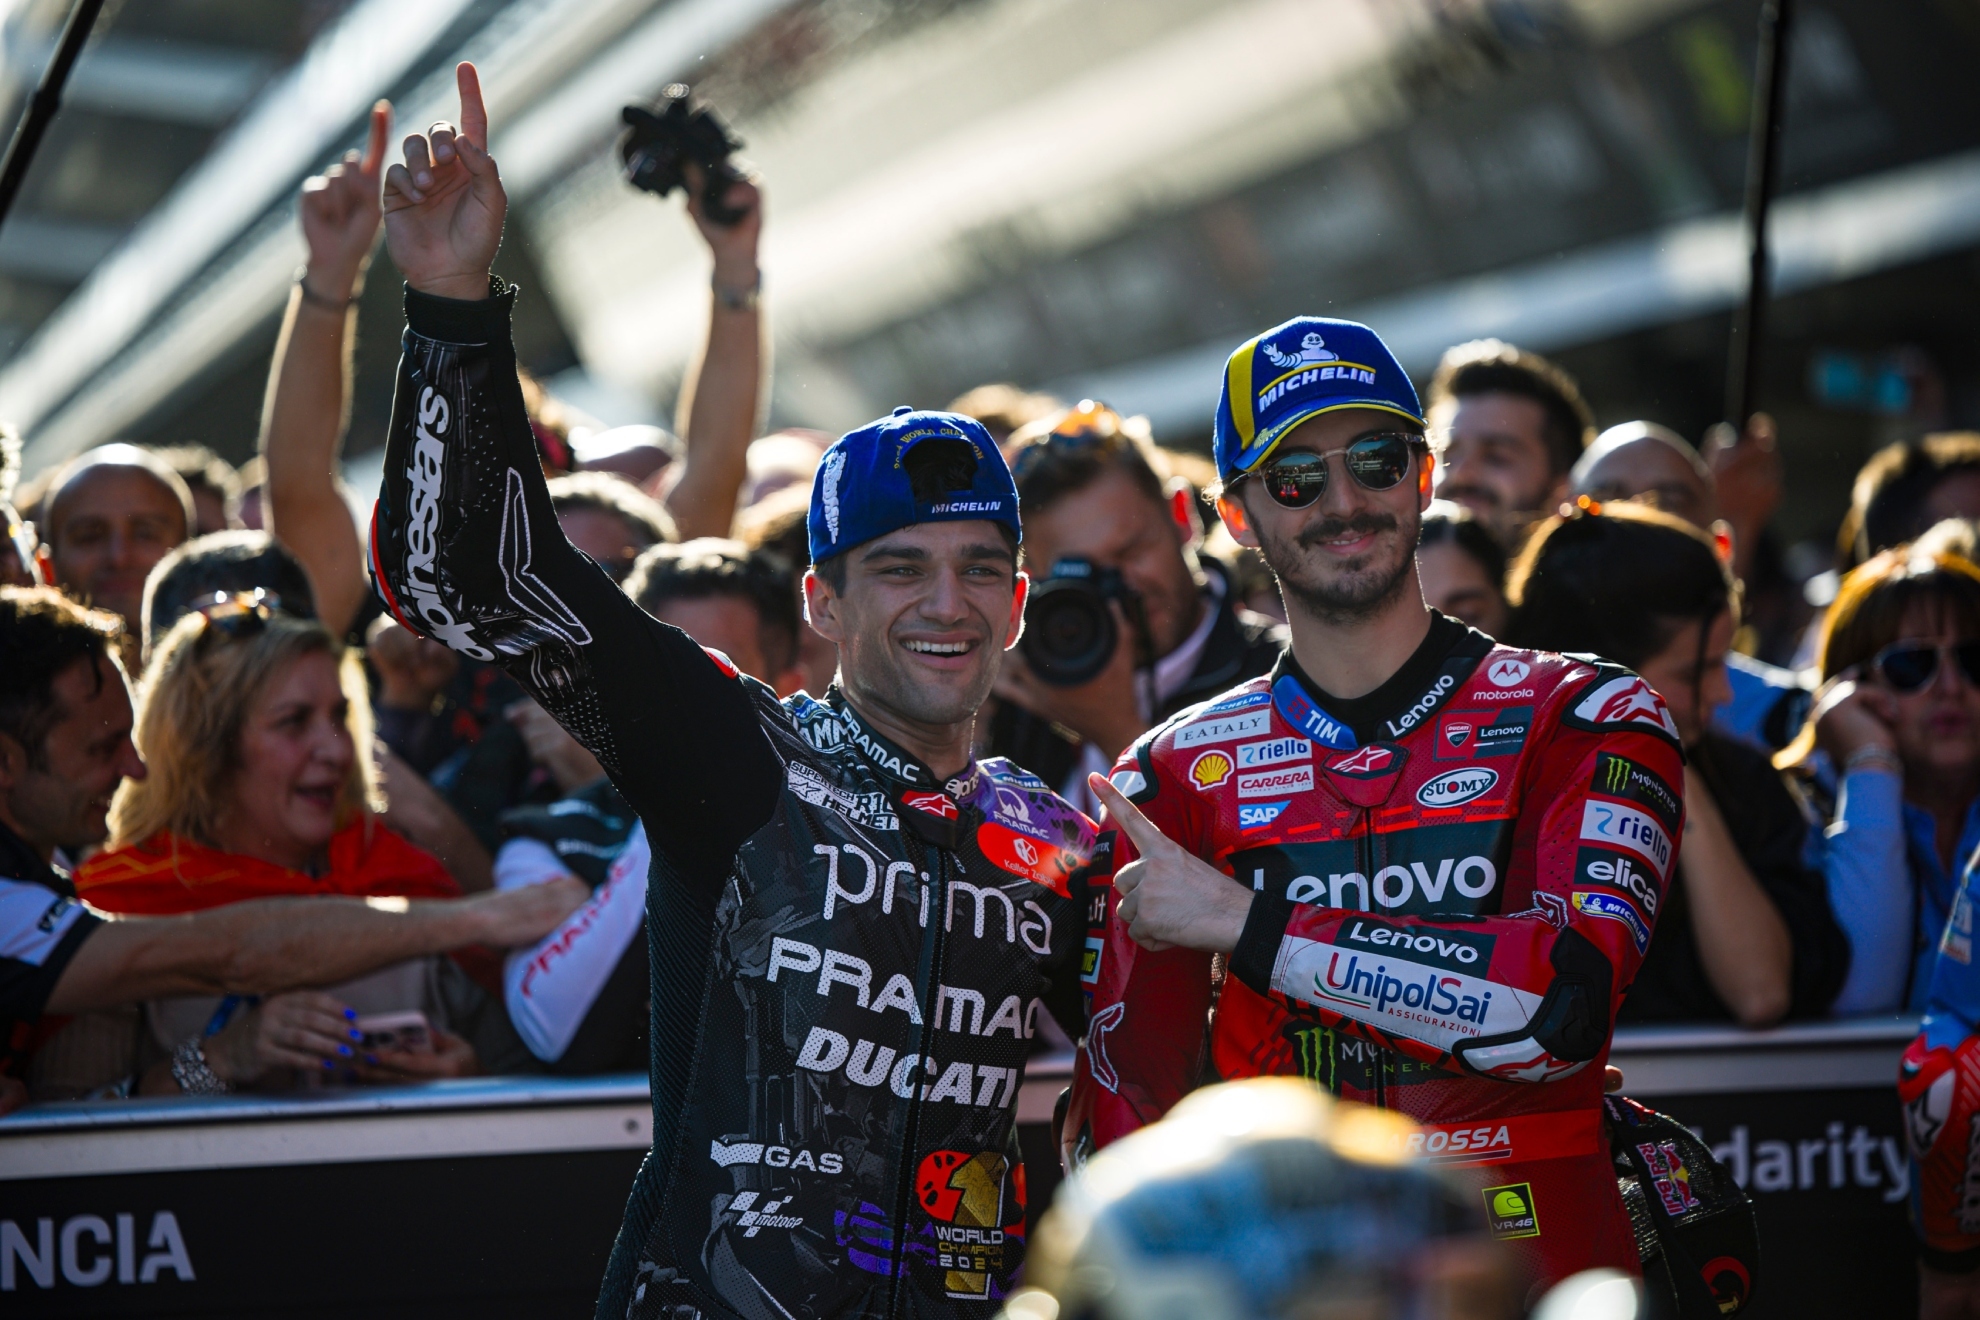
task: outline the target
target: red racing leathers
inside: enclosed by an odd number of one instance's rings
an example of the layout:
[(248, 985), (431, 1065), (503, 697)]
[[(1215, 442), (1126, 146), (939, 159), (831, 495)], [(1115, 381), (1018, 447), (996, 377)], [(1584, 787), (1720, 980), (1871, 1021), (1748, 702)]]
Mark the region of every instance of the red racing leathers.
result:
[[(1682, 834), (1682, 755), (1662, 700), (1635, 674), (1596, 661), (1504, 648), (1440, 615), (1427, 639), (1393, 679), (1366, 698), (1330, 699), (1286, 656), (1274, 672), (1178, 716), (1124, 753), (1112, 779), (1163, 832), (1256, 892), (1240, 944), (1228, 960), (1185, 949), (1147, 953), (1112, 919), (1112, 892), (1093, 899), (1086, 969), (1092, 1008), (1063, 1139), (1076, 1156), (1158, 1118), (1187, 1091), (1208, 1081), (1287, 1073), (1312, 1077), (1340, 1096), (1398, 1110), (1422, 1123), (1425, 1155), (1478, 1169), (1487, 1217), (1533, 1277), (1549, 1282), (1593, 1266), (1640, 1269), (1600, 1126), (1603, 1070), (1615, 1014), (1646, 949)], [(1117, 864), (1133, 859), (1131, 843), (1117, 835)]]

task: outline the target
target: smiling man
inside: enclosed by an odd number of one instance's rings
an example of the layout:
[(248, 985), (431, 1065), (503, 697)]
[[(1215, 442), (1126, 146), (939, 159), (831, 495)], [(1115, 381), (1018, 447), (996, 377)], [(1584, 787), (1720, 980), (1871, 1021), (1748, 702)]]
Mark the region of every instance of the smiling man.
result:
[(1023, 1264), (1025, 1197), (1013, 1106), (1041, 1010), (1081, 1030), (1084, 889), (1093, 826), (1035, 779), (1004, 762), (971, 760), (972, 724), (1023, 610), (1017, 499), (1008, 468), (982, 425), (954, 414), (901, 409), (833, 443), (814, 478), (806, 600), (812, 625), (840, 649), (839, 680), (822, 701), (777, 693), (641, 610), (558, 531), (516, 381), (508, 313), (516, 293), (489, 276), (505, 210), (472, 66), (460, 66), (463, 122), (411, 138), (385, 184), (387, 244), (407, 283), (408, 326), (372, 549), (379, 587), (400, 621), (467, 654), (498, 659), (601, 763), (643, 823), (653, 856), (647, 889), (654, 1147), (635, 1184), (599, 1303), (599, 1315), (989, 1317)]
[[(1100, 950), (1089, 1030), (1064, 1139), (1074, 1155), (1155, 1120), (1197, 1083), (1265, 1074), (1302, 1074), (1349, 1098), (1402, 1111), (1425, 1126), (1425, 1151), (1485, 1174), (1483, 1210), (1537, 1282), (1597, 1266), (1640, 1268), (1600, 1126), (1603, 1068), (1615, 1012), (1647, 947), (1681, 827), (1681, 760), (1670, 715), (1642, 679), (1611, 665), (1504, 647), (1425, 606), (1413, 555), (1431, 490), (1431, 460), (1415, 390), (1380, 338), (1362, 324), (1300, 317), (1241, 346), (1229, 361), (1215, 435), (1224, 524), (1273, 568), (1288, 608), (1292, 647), (1274, 671), (1182, 713), (1142, 738), (1094, 788), (1126, 837)], [(1221, 992), (1213, 992), (1212, 955), (1227, 959)]]

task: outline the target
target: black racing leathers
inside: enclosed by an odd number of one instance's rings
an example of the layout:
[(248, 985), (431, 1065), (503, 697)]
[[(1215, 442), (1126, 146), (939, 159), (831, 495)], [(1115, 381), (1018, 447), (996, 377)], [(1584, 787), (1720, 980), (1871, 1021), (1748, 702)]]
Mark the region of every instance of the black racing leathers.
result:
[(1080, 1034), (1084, 882), (1094, 828), (1035, 779), (1001, 761), (978, 764), (946, 783), (868, 729), (839, 697), (785, 701), (641, 611), (558, 530), (518, 390), (508, 324), (513, 291), (498, 285), (490, 301), (465, 303), (407, 294), (407, 329), (371, 552), (378, 589), (398, 619), (470, 656), (496, 659), (598, 757), (645, 826), (654, 848), (647, 911), (652, 990), (653, 1147), (635, 1183), (599, 1303), (600, 1316), (987, 1317), (1015, 1280), (1024, 1253), (1024, 1183), (1014, 1131), (1014, 1101), (1041, 1006)]

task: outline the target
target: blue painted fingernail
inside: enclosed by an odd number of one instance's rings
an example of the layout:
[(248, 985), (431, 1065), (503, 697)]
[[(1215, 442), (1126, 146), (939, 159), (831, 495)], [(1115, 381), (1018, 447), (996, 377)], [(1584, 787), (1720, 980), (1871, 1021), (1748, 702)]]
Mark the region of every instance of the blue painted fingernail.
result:
[(354, 1009), (346, 1007), (343, 1011), (346, 1018), (352, 1021), (356, 1019), (357, 1015)]
[(328, 1059), (324, 1059), (322, 1062), (323, 1066), (326, 1070), (330, 1070), (334, 1069), (334, 1063)]
[(362, 1042), (362, 1032), (356, 1029), (351, 1029), (349, 1033), (351, 1039)]
[(366, 1054), (364, 1058), (367, 1063), (375, 1065), (379, 1063), (377, 1056), (371, 1054)]
[(345, 1056), (352, 1056), (353, 1052), (349, 1046), (339, 1044), (340, 1053)]

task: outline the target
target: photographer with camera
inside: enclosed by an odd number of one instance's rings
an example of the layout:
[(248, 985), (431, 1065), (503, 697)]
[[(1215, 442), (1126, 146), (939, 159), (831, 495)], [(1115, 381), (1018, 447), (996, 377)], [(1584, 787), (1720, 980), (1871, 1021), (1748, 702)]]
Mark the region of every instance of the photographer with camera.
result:
[(990, 750), (1033, 771), (1091, 814), (1096, 807), (1085, 784), (1087, 773), (1105, 773), (1120, 752), (1154, 724), (1237, 683), (1270, 671), (1287, 642), (1285, 627), (1242, 608), (1220, 564), (1197, 553), (1201, 539), (1192, 489), (1180, 479), (1164, 480), (1151, 462), (1146, 432), (1104, 405), (1088, 400), (1014, 434), (1009, 451), (1026, 523), (1028, 561), (1036, 578), (1019, 649), (1006, 655), (995, 692), (1001, 703), (991, 724)]

